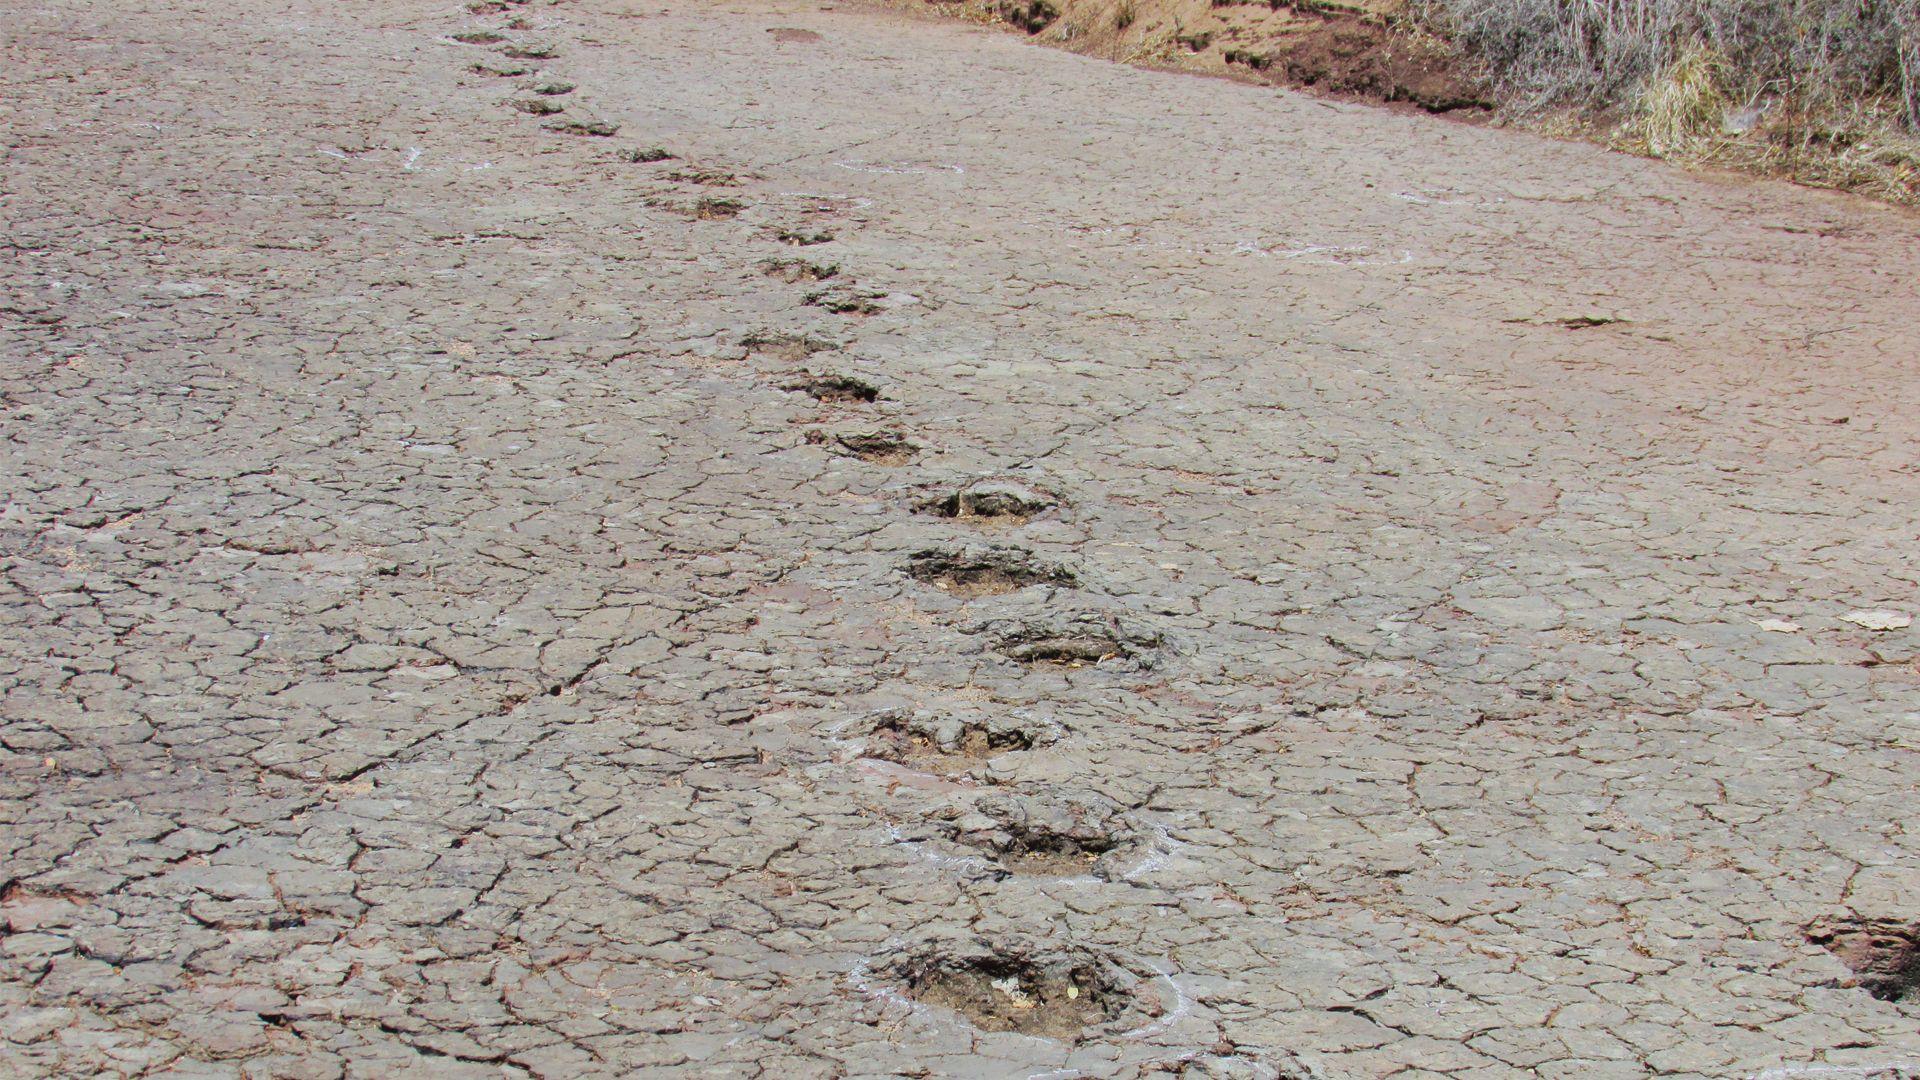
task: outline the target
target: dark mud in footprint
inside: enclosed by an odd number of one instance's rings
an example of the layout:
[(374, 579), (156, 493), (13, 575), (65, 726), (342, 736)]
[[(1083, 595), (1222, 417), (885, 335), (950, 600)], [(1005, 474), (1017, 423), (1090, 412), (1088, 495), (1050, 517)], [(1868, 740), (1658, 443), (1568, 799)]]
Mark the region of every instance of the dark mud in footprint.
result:
[(664, 174), (664, 178), (672, 181), (703, 186), (719, 186), (726, 187), (739, 186), (742, 182), (741, 178), (733, 172), (715, 168), (694, 166), (675, 169)]
[(511, 99), (506, 103), (513, 109), (532, 115), (550, 115), (562, 112), (564, 108), (562, 104), (543, 98)]
[(1137, 838), (1123, 820), (1124, 809), (1112, 800), (1091, 791), (1067, 795), (995, 794), (981, 799), (972, 812), (956, 821), (955, 840), (990, 853), (1002, 870), (1010, 874), (1054, 877), (1107, 876), (1101, 868), (1102, 857), (1131, 846)]
[(899, 984), (917, 1002), (954, 1011), (985, 1032), (1011, 1032), (1072, 1042), (1118, 1025), (1124, 1019), (1157, 1012), (1140, 993), (1140, 980), (1121, 966), (1090, 951), (1041, 945), (1021, 938), (992, 945), (979, 939), (925, 947), (888, 963), (881, 973)]
[(780, 230), (775, 233), (775, 239), (790, 246), (813, 246), (833, 242), (834, 234), (827, 231), (814, 231)]
[(737, 200), (724, 198), (706, 197), (696, 201), (688, 212), (695, 219), (705, 221), (734, 219), (746, 208), (745, 204)]
[(791, 283), (827, 280), (837, 275), (839, 269), (837, 265), (824, 265), (801, 259), (769, 259), (761, 263), (762, 272), (767, 276)]
[(473, 30), (459, 32), (449, 35), (452, 40), (461, 44), (480, 45), (495, 44), (506, 40), (505, 35), (492, 30)]
[(902, 434), (889, 431), (858, 432), (831, 434), (815, 430), (808, 432), (806, 438), (809, 443), (826, 446), (837, 453), (877, 465), (894, 466), (906, 464), (918, 454), (921, 448)]
[(821, 35), (812, 31), (796, 28), (776, 27), (768, 30), (774, 41), (782, 43), (814, 43), (823, 40)]
[(535, 69), (529, 65), (503, 63), (495, 61), (479, 61), (470, 65), (470, 69), (476, 73), (493, 77), (517, 77), (531, 74)]
[(904, 570), (913, 579), (933, 586), (950, 595), (964, 599), (1006, 594), (1035, 585), (1071, 587), (1077, 585), (1074, 575), (1065, 569), (1038, 561), (1030, 553), (1010, 548), (975, 548), (958, 551), (924, 550), (911, 555)]
[(1025, 751), (1056, 741), (1060, 733), (1047, 725), (1009, 716), (994, 716), (968, 720), (924, 712), (891, 712), (880, 715), (868, 736), (864, 755), (934, 773), (963, 772), (1000, 754)]
[(840, 345), (836, 342), (804, 335), (763, 331), (755, 331), (741, 339), (740, 344), (752, 356), (763, 356), (787, 363), (802, 362), (814, 354), (839, 349)]
[(1818, 922), (1808, 930), (1808, 940), (1830, 950), (1855, 973), (1854, 983), (1882, 1001), (1901, 1001), (1920, 998), (1920, 922), (1904, 922), (1896, 920), (1835, 919)]
[(941, 517), (960, 519), (979, 523), (1018, 524), (1055, 507), (1058, 500), (1046, 493), (1014, 483), (1001, 481), (982, 481), (920, 503), (917, 508), (922, 512)]
[(1117, 842), (1103, 838), (1084, 841), (1042, 830), (1017, 834), (1004, 842), (982, 845), (992, 852), (999, 865), (1013, 874), (1050, 877), (1075, 877), (1097, 873), (1097, 860), (1117, 846)]
[(840, 375), (821, 375), (807, 377), (784, 384), (782, 389), (792, 392), (803, 392), (823, 403), (836, 404), (872, 403), (881, 397), (877, 387), (857, 377)]
[(563, 119), (548, 122), (542, 126), (547, 130), (562, 134), (592, 137), (612, 137), (618, 133), (619, 125), (610, 122), (594, 120)]
[(887, 309), (881, 302), (887, 298), (887, 293), (848, 287), (842, 287), (810, 293), (803, 300), (807, 305), (819, 307), (835, 314), (861, 316), (877, 314)]
[(1061, 621), (1030, 621), (1000, 630), (996, 635), (995, 649), (1011, 659), (1028, 664), (1049, 664), (1074, 667), (1123, 661), (1130, 667), (1151, 667), (1149, 651), (1162, 643), (1157, 634), (1127, 629), (1112, 621), (1092, 616)]
[(525, 44), (523, 45), (509, 45), (500, 50), (501, 54), (512, 59), (531, 60), (555, 59), (559, 56), (558, 50), (550, 45), (540, 44)]
[(619, 160), (631, 163), (652, 163), (675, 159), (676, 155), (661, 147), (652, 147), (648, 148), (623, 148), (615, 152)]

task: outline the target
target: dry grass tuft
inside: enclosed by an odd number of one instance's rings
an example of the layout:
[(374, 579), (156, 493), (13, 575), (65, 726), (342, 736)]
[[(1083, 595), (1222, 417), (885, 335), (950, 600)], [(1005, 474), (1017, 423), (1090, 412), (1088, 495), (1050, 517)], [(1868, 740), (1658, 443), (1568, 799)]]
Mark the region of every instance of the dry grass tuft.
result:
[(1686, 151), (1702, 138), (1719, 134), (1725, 121), (1729, 103), (1723, 87), (1726, 65), (1724, 59), (1706, 47), (1690, 48), (1642, 92), (1639, 125), (1648, 148), (1654, 155), (1665, 156)]
[(1904, 118), (1891, 110), (1896, 107), (1885, 102), (1861, 104), (1849, 110), (1826, 109), (1812, 115), (1783, 112), (1771, 118), (1748, 137), (1719, 139), (1703, 157), (1709, 162), (1785, 178), (1812, 185), (1853, 191), (1896, 202), (1920, 206), (1920, 136), (1904, 127)]

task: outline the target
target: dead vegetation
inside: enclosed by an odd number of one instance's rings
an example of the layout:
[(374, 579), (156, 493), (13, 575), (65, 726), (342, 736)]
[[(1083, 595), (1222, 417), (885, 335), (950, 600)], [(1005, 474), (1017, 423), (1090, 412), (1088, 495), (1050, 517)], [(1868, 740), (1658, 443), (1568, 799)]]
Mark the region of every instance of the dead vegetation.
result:
[(1449, 40), (1513, 117), (1575, 123), (1621, 149), (1685, 162), (1730, 166), (1816, 185), (1854, 190), (1901, 202), (1920, 202), (1920, 4), (1913, 0), (1424, 0), (1413, 16), (1431, 31)]
[(1505, 122), (1594, 139), (1624, 151), (1695, 165), (1725, 167), (1920, 205), (1920, 0), (939, 0), (938, 9), (972, 19), (1007, 23), (1046, 43), (1105, 58), (1297, 86), (1444, 111), (1489, 107)]

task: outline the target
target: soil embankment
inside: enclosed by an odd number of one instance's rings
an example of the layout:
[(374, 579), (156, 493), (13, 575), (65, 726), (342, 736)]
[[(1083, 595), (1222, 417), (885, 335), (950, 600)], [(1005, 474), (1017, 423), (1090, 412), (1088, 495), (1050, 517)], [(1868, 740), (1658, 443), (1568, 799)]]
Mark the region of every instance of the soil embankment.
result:
[[(1125, 63), (1164, 67), (1448, 113), (1469, 113), (1693, 167), (1722, 168), (1862, 194), (1894, 203), (1920, 204), (1920, 59), (1877, 59), (1893, 32), (1846, 34), (1829, 26), (1818, 42), (1803, 35), (1790, 51), (1778, 19), (1699, 40), (1683, 18), (1649, 32), (1658, 44), (1628, 39), (1611, 23), (1589, 42), (1573, 25), (1466, 18), (1442, 5), (1413, 6), (1405, 0), (879, 0), (893, 7), (935, 11), (977, 22), (1004, 24), (1045, 44)], [(1920, 57), (1920, 28), (1901, 31), (1916, 38), (1899, 56)], [(1799, 53), (1838, 54), (1823, 60)]]
[(1413, 105), (1435, 112), (1492, 107), (1489, 99), (1463, 71), (1447, 44), (1417, 30), (1401, 14), (1399, 0), (930, 0), (890, 0), (897, 7), (923, 7), (980, 22), (1001, 22), (1028, 33), (1039, 42), (1103, 58), (1305, 88), (1324, 93)]

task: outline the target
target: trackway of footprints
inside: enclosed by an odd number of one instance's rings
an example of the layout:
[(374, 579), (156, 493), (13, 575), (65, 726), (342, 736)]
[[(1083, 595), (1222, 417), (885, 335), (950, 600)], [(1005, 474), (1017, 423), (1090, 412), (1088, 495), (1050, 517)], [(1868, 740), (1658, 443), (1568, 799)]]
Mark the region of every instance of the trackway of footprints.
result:
[[(1057, 743), (1065, 733), (995, 714), (962, 720), (948, 715), (885, 712), (852, 744), (851, 763), (879, 761), (928, 778), (951, 777), (978, 793), (972, 809), (940, 820), (889, 823), (890, 834), (956, 872), (997, 881), (1026, 878), (1094, 887), (1136, 888), (1129, 878), (1152, 865), (1170, 841), (1113, 799), (1086, 790), (1001, 790), (985, 769), (995, 757)], [(987, 1032), (1011, 1031), (1068, 1041), (1127, 1034), (1180, 1006), (1165, 973), (1067, 943), (964, 939), (906, 945), (878, 958), (855, 981), (879, 977), (917, 1003), (952, 1010)], [(950, 520), (957, 531), (953, 545), (913, 553), (899, 569), (908, 579), (963, 601), (1039, 588), (1071, 597), (1085, 588), (1072, 571), (1009, 542), (1031, 518), (1062, 512), (1070, 501), (1023, 482), (994, 476), (924, 497), (903, 509)], [(924, 448), (903, 430), (861, 423), (861, 410), (886, 399), (882, 388), (865, 377), (803, 366), (816, 353), (846, 350), (845, 343), (765, 330), (740, 341), (751, 355), (803, 367), (772, 379), (781, 389), (813, 398), (842, 422), (806, 430), (804, 441), (878, 467), (908, 467)], [(456, 32), (451, 39), (498, 54), (470, 65), (475, 73), (513, 81), (518, 91), (505, 106), (541, 120), (545, 131), (612, 138), (619, 126), (590, 116), (572, 116), (582, 88), (543, 71), (562, 51), (550, 42), (519, 39), (532, 26), (516, 0), (482, 0), (468, 6), (475, 15), (508, 14), (503, 27)], [(1161, 637), (1107, 615), (1071, 611), (1057, 618), (979, 627), (999, 653), (1015, 664), (1147, 671), (1161, 648)], [(661, 179), (681, 187), (682, 195), (652, 200), (659, 209), (704, 221), (732, 220), (748, 207), (743, 198), (712, 192), (742, 186), (739, 173), (712, 165), (672, 165), (679, 157), (665, 146), (622, 146), (611, 151), (619, 162), (662, 165)], [(798, 302), (855, 321), (913, 300), (850, 282), (835, 263), (771, 252), (760, 266), (770, 280), (806, 287)], [(773, 228), (768, 238), (777, 250), (831, 244), (834, 232), (811, 225)], [(1274, 1066), (1229, 1056), (1219, 1062), (1277, 1077)]]

